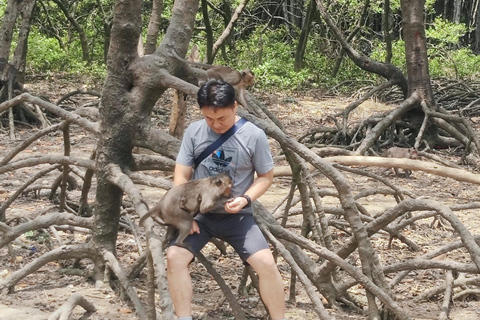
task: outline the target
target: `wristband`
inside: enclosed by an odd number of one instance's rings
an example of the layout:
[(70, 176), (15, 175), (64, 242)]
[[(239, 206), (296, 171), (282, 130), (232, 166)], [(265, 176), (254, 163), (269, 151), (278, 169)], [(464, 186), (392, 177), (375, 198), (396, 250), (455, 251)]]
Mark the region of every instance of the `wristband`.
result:
[(252, 202), (251, 198), (249, 197), (251, 196), (245, 195), (241, 196), (244, 197), (247, 201), (247, 205), (244, 206), (244, 208), (247, 208), (251, 206)]

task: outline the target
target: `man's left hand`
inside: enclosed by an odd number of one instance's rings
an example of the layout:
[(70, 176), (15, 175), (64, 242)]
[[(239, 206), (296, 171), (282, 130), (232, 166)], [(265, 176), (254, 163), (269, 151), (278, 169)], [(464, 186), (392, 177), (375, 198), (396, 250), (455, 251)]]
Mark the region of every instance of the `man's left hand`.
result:
[(235, 214), (236, 213), (237, 213), (248, 204), (248, 202), (246, 198), (242, 197), (235, 197), (237, 198), (230, 199), (230, 200), (226, 202), (224, 207), (227, 212)]

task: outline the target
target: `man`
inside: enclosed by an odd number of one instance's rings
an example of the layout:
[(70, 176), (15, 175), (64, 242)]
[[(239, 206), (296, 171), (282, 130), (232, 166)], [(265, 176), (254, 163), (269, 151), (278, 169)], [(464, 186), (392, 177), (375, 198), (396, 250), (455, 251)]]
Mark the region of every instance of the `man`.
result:
[[(265, 133), (260, 129), (248, 121), (216, 150), (202, 161), (193, 171), (193, 178), (198, 179), (227, 171), (233, 180), (231, 195), (232, 199), (223, 206), (206, 214), (197, 215), (190, 236), (184, 241), (189, 244), (188, 248), (171, 245), (167, 250), (167, 275), (170, 292), (178, 319), (185, 320), (192, 319), (191, 309), (192, 287), (188, 266), (195, 256), (213, 236), (229, 242), (244, 261), (254, 268), (259, 278), (260, 294), (269, 311), (272, 320), (284, 320), (284, 292), (283, 283), (272, 254), (264, 237), (254, 220), (251, 203), (265, 193), (273, 182), (273, 162)], [(204, 119), (193, 123), (186, 130), (178, 156), (174, 173), (174, 185), (182, 184), (190, 180), (195, 158), (239, 120), (233, 87), (225, 82), (211, 79), (201, 87), (197, 96), (198, 103)], [(257, 178), (253, 179), (256, 172)]]

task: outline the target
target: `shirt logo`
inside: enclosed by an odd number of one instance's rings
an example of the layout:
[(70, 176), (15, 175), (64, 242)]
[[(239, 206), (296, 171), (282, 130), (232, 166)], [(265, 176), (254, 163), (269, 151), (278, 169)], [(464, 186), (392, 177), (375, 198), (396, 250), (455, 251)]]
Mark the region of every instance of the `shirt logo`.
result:
[(227, 167), (232, 161), (232, 157), (225, 158), (225, 152), (222, 150), (218, 150), (212, 153), (212, 159), (214, 163), (218, 166)]

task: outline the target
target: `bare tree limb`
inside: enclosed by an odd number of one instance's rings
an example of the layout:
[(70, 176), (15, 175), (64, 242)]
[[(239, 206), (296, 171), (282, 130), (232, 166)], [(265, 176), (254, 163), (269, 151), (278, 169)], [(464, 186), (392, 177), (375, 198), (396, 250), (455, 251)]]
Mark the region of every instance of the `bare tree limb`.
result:
[(51, 315), (49, 316), (48, 320), (69, 320), (74, 308), (78, 305), (85, 309), (87, 313), (91, 313), (96, 312), (95, 306), (87, 300), (79, 293), (74, 293), (64, 304)]
[(439, 176), (451, 178), (460, 181), (472, 183), (476, 184), (480, 184), (480, 175), (459, 169), (446, 167), (438, 164), (414, 159), (408, 159), (377, 157), (351, 156), (338, 156), (324, 159), (325, 161), (337, 163), (349, 166), (367, 166), (396, 167), (404, 169), (418, 170), (434, 174)]
[(221, 276), (215, 269), (211, 263), (205, 257), (202, 253), (198, 253), (197, 257), (216, 281), (220, 287), (222, 291), (226, 297), (235, 316), (235, 319), (243, 320), (247, 319), (245, 314), (232, 292)]
[(32, 95), (28, 93), (23, 93), (19, 95), (12, 99), (4, 102), (0, 104), (0, 113), (21, 103), (25, 102), (29, 102), (40, 106), (62, 118), (70, 121), (75, 124), (78, 124), (92, 133), (97, 134), (99, 133), (98, 128), (98, 124), (90, 122), (90, 121), (74, 113), (66, 111), (60, 107)]
[(85, 218), (79, 217), (75, 215), (67, 213), (60, 213), (56, 212), (58, 213), (53, 213), (42, 215), (34, 219), (27, 222), (21, 224), (15, 227), (10, 227), (6, 228), (2, 235), (0, 239), (0, 248), (4, 247), (4, 246), (26, 232), (33, 230), (37, 230), (41, 228), (47, 228), (51, 226), (60, 225), (65, 225), (81, 227), (86, 228), (92, 230), (94, 227), (94, 221), (90, 218)]
[(92, 246), (88, 244), (72, 245), (68, 245), (62, 246), (46, 253), (22, 267), (22, 268), (14, 272), (0, 282), (0, 292), (6, 289), (11, 291), (16, 284), (25, 277), (36, 271), (49, 262), (64, 259), (86, 259), (84, 258), (93, 259), (97, 256), (97, 252)]
[(119, 262), (113, 254), (103, 248), (102, 252), (103, 256), (108, 263), (109, 266), (119, 279), (119, 280), (133, 304), (134, 304), (136, 311), (140, 319), (146, 319), (146, 313), (145, 309), (140, 300), (135, 290), (132, 286), (125, 271), (124, 271)]
[(85, 168), (94, 170), (96, 169), (96, 165), (94, 160), (88, 160), (80, 158), (61, 156), (48, 155), (44, 156), (37, 156), (24, 159), (20, 159), (0, 167), (0, 174), (16, 170), (22, 168), (28, 167), (32, 167), (36, 165), (45, 164), (59, 164), (66, 165), (64, 164), (74, 165)]

